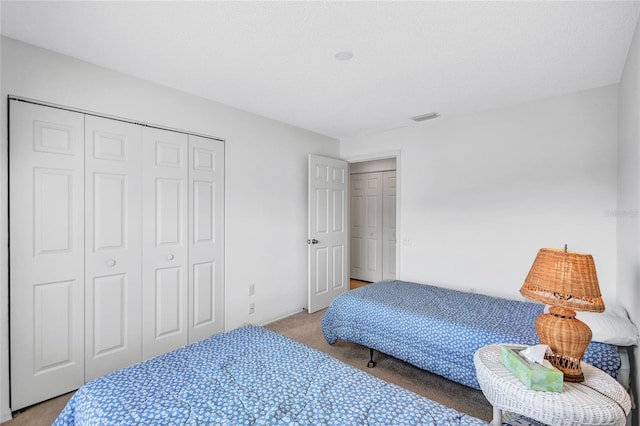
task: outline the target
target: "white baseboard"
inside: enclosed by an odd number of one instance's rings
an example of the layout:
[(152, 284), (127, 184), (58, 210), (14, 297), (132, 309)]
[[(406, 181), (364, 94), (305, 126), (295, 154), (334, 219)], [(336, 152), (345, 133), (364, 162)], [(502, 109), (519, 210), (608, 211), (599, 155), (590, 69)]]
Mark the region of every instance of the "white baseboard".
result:
[(272, 319), (263, 321), (256, 325), (258, 325), (263, 326), (277, 321), (302, 312), (306, 312), (308, 310), (305, 308), (300, 308), (300, 309), (287, 313)]
[(5, 422), (13, 419), (11, 411), (7, 411), (9, 412), (0, 412), (0, 423), (1, 423)]

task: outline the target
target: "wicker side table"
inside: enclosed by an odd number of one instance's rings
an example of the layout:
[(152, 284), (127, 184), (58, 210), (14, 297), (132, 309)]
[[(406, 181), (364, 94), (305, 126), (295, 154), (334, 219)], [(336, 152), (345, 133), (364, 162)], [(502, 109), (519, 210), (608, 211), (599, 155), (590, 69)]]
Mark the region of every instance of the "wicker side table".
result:
[(627, 416), (631, 410), (631, 403), (629, 395), (617, 381), (604, 372), (586, 363), (581, 364), (585, 379), (582, 383), (563, 383), (563, 392), (559, 393), (529, 390), (499, 361), (500, 345), (490, 345), (479, 349), (474, 356), (477, 377), (483, 393), (493, 407), (493, 425), (502, 425), (502, 410), (521, 414), (549, 425), (571, 425), (575, 426), (590, 425), (625, 425)]

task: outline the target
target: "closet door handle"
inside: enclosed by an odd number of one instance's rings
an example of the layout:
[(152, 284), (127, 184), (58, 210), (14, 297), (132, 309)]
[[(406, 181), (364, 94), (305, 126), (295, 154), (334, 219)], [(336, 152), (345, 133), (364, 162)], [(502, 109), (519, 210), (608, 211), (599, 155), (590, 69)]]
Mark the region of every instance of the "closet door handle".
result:
[(167, 257), (167, 260), (171, 260), (170, 261), (174, 259), (174, 255), (173, 254), (169, 254)]
[(112, 267), (116, 265), (116, 261), (114, 259), (110, 259), (106, 261), (106, 265), (109, 267)]

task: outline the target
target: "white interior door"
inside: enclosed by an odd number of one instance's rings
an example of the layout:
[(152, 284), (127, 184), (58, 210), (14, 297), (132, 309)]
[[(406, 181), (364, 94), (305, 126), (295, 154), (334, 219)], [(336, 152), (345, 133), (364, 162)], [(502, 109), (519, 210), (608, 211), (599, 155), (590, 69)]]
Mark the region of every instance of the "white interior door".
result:
[(142, 358), (146, 359), (185, 345), (188, 341), (187, 322), (188, 250), (187, 232), (188, 150), (188, 138), (186, 134), (152, 128), (143, 128), (143, 177), (142, 184), (143, 222), (142, 299), (145, 301), (142, 306)]
[(129, 123), (86, 115), (85, 122), (85, 320), (85, 382), (142, 360), (141, 359), (141, 214), (141, 145), (142, 127)]
[(348, 240), (348, 214), (349, 208), (348, 181), (348, 163), (344, 161), (310, 154), (308, 168), (308, 214), (309, 218), (308, 229), (308, 312), (311, 313), (327, 307), (333, 299), (349, 289)]
[(350, 176), (351, 186), (351, 221), (350, 225), (351, 233), (350, 237), (351, 245), (351, 278), (373, 282), (382, 280), (383, 274), (382, 262), (383, 248), (383, 181), (381, 172), (372, 172), (370, 173), (355, 174)]
[(383, 243), (382, 261), (382, 279), (396, 279), (396, 251), (397, 247), (396, 222), (397, 184), (396, 171), (382, 172), (383, 194), (382, 210), (383, 214), (382, 239)]
[(78, 388), (84, 383), (84, 181), (84, 116), (78, 113), (10, 100), (10, 186), (9, 190), (10, 218), (10, 258), (11, 408), (15, 410)]
[(222, 141), (189, 135), (189, 275), (188, 338), (189, 342), (198, 341), (220, 332), (224, 331), (224, 154), (224, 145)]

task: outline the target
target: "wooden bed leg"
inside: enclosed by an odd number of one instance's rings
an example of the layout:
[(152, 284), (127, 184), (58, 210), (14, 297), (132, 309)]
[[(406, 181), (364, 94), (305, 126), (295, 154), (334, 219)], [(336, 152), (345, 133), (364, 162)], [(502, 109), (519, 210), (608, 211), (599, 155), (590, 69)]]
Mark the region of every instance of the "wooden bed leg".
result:
[(367, 365), (368, 368), (373, 368), (375, 366), (375, 362), (373, 360), (374, 351), (371, 347), (370, 349), (370, 360)]

